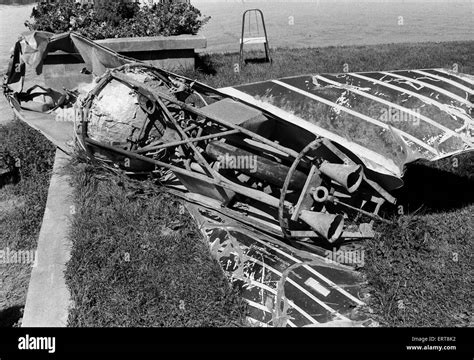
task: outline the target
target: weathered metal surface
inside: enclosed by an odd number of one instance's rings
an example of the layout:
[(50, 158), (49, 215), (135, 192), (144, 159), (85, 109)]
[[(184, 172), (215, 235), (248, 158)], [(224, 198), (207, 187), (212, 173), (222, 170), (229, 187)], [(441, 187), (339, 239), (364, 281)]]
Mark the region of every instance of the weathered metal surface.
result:
[[(101, 85), (101, 90), (97, 92), (89, 110), (87, 119), (88, 125), (89, 136), (96, 141), (104, 141), (111, 144), (122, 144), (128, 141), (130, 146), (140, 143), (144, 145), (155, 140), (160, 138), (163, 134), (164, 130), (163, 126), (159, 126), (159, 129), (152, 127), (146, 128), (144, 132), (141, 130), (144, 126), (149, 116), (153, 116), (154, 109), (152, 103), (148, 109), (145, 103), (148, 99), (142, 99), (127, 86), (116, 80), (111, 79), (109, 83)], [(147, 78), (146, 74), (132, 74), (135, 80), (142, 82), (153, 82), (153, 80)], [(156, 125), (160, 125), (158, 121)]]
[(351, 268), (331, 261), (327, 258), (299, 250), (285, 243), (281, 239), (264, 234), (247, 227), (224, 215), (194, 204), (187, 205), (210, 247), (211, 253), (221, 264), (230, 281), (241, 288), (243, 297), (249, 305), (249, 320), (260, 326), (287, 326), (292, 327), (313, 326), (335, 320), (349, 320), (369, 326), (374, 324), (359, 310), (365, 305), (362, 290), (364, 280), (362, 276)]
[(474, 139), (474, 121), (472, 117), (474, 90), (474, 77), (464, 74), (459, 74), (443, 69), (425, 69), (400, 71), (305, 75), (236, 86), (231, 88), (220, 89), (225, 93), (259, 106), (307, 129), (318, 135), (324, 136), (346, 147), (362, 158), (367, 166), (374, 170), (401, 177), (405, 163), (418, 158), (433, 160), (473, 147)]
[[(130, 173), (151, 172), (171, 191), (185, 199), (213, 254), (220, 262), (229, 279), (239, 285), (250, 307), (249, 317), (258, 324), (268, 326), (319, 326), (327, 324), (369, 325), (360, 309), (364, 305), (363, 280), (354, 269), (328, 260), (338, 248), (348, 252), (349, 240), (374, 237), (371, 225), (373, 221), (388, 221), (379, 215), (382, 205), (393, 206), (396, 202), (393, 192), (404, 184), (401, 178), (405, 165), (417, 158), (435, 161), (446, 156), (472, 149), (472, 110), (473, 78), (437, 69), (382, 72), (307, 75), (238, 86), (221, 91), (166, 71), (137, 63), (76, 34), (53, 36), (43, 34), (35, 46), (31, 35), (24, 38), (24, 48), (39, 52), (57, 49), (80, 52), (90, 71), (99, 77), (86, 96), (78, 96), (79, 120), (74, 128), (69, 124), (68, 130), (76, 134), (78, 144), (89, 156)], [(15, 112), (35, 126), (33, 113), (21, 108), (17, 98), (24, 71), (10, 72), (5, 92)], [(36, 122), (37, 128), (59, 144), (66, 143), (65, 134), (53, 131), (54, 124)], [(12, 57), (20, 66), (27, 62), (40, 69), (42, 56)], [(371, 218), (371, 223), (362, 222), (361, 218)], [(261, 167), (254, 171), (252, 163)]]

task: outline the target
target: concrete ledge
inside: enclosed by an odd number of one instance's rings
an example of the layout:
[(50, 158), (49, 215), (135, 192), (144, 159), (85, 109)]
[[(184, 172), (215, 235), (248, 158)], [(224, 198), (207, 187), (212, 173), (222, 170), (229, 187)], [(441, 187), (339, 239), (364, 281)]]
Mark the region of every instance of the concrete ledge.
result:
[[(61, 90), (64, 88), (68, 89), (72, 89), (81, 83), (91, 83), (93, 79), (92, 75), (80, 72), (86, 67), (86, 63), (76, 63), (70, 64), (66, 63), (48, 64), (43, 65), (43, 73), (44, 81), (46, 86), (54, 89)], [(47, 59), (56, 58), (55, 61), (60, 60), (61, 55), (48, 55)]]
[(178, 35), (174, 36), (165, 36), (143, 37), (113, 38), (94, 41), (99, 44), (107, 47), (119, 53), (134, 52), (143, 52), (163, 50), (199, 49), (205, 48), (207, 45), (207, 41), (205, 37), (201, 35)]
[[(179, 35), (175, 36), (137, 37), (104, 39), (94, 41), (97, 43), (107, 47), (123, 55), (139, 60), (143, 61), (151, 65), (172, 71), (187, 69), (194, 69), (195, 65), (195, 49), (204, 49), (207, 45), (207, 41), (205, 37), (201, 35)], [(92, 76), (81, 71), (86, 65), (80, 54), (69, 54), (62, 51), (57, 51), (47, 55), (44, 62), (43, 71), (46, 86), (57, 89), (67, 88), (72, 89), (79, 83), (84, 82), (89, 84), (92, 80)]]
[(179, 35), (175, 36), (134, 37), (124, 38), (113, 38), (94, 41), (123, 55), (147, 62), (151, 65), (171, 70), (188, 69), (194, 69), (195, 63), (195, 50), (205, 48), (207, 44), (206, 38), (201, 35)]
[(59, 174), (60, 169), (67, 163), (68, 156), (58, 149), (56, 153), (54, 166), (49, 188), (48, 196), (42, 226), (39, 234), (36, 263), (32, 270), (22, 323), (22, 327), (65, 327), (67, 323), (70, 304), (70, 295), (65, 280), (64, 273), (67, 262), (70, 258), (71, 245), (68, 240), (68, 217), (70, 210), (72, 189), (69, 185), (65, 176)]

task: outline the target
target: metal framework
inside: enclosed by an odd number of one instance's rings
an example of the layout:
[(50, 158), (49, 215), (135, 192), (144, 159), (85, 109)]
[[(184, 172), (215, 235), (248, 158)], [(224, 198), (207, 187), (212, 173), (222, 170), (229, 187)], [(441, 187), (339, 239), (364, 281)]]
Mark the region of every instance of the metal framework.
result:
[[(244, 45), (257, 44), (263, 44), (265, 53), (265, 61), (271, 63), (272, 61), (270, 53), (268, 38), (265, 24), (263, 12), (259, 9), (249, 9), (244, 12), (242, 18), (242, 26), (240, 42), (240, 55), (239, 60), (240, 64), (245, 64), (244, 53)], [(249, 30), (250, 32), (250, 22), (252, 12), (255, 16), (255, 20), (258, 28), (258, 16), (259, 14), (262, 25), (264, 36), (252, 37), (253, 36), (245, 37), (245, 26), (246, 18), (248, 18), (248, 22)]]
[[(383, 202), (395, 203), (395, 199), (379, 185), (365, 176), (360, 165), (356, 164), (326, 139), (317, 137), (300, 152), (292, 149), (221, 117), (210, 115), (201, 109), (178, 99), (174, 85), (169, 82), (170, 73), (142, 64), (129, 64), (107, 72), (84, 101), (82, 108), (81, 142), (91, 158), (97, 158), (94, 153), (99, 149), (122, 158), (111, 161), (125, 169), (131, 159), (153, 165), (158, 172), (169, 171), (181, 177), (213, 187), (219, 194), (224, 208), (232, 201), (229, 193), (235, 193), (263, 204), (278, 211), (278, 219), (283, 235), (288, 238), (324, 238), (332, 243), (341, 237), (352, 238), (371, 237), (367, 232), (343, 230), (343, 214), (350, 212), (376, 220), (387, 221), (377, 214)], [(150, 114), (157, 111), (168, 127), (179, 135), (179, 139), (172, 141), (156, 141), (145, 146), (129, 145), (113, 145), (92, 139), (88, 133), (89, 112), (96, 97), (112, 80), (118, 81), (136, 92), (141, 107)], [(238, 181), (236, 177), (224, 175), (216, 169), (215, 161), (209, 153), (209, 145), (225, 146), (227, 140), (236, 136), (257, 143), (260, 149), (272, 152), (274, 158), (281, 157), (275, 161), (259, 157), (259, 166), (275, 169), (279, 166), (287, 176), (279, 180), (283, 187), (273, 186), (275, 192), (265, 192), (262, 187), (254, 186)], [(149, 71), (167, 86), (170, 92), (160, 90), (138, 81), (126, 73), (136, 69)], [(200, 92), (206, 92), (205, 96), (218, 99), (222, 94), (201, 84), (188, 81), (178, 92), (184, 89), (190, 93), (197, 93), (203, 102), (208, 104)], [(351, 200), (350, 178), (358, 179), (355, 190), (363, 181), (365, 189), (356, 196), (357, 200), (353, 205), (343, 199)], [(290, 188), (296, 173), (305, 178), (303, 188)], [(325, 147), (337, 161), (331, 164), (319, 152), (319, 147)], [(178, 159), (162, 159), (163, 152), (182, 154)], [(367, 211), (361, 208), (369, 202), (376, 203), (375, 210)], [(282, 160), (291, 161), (291, 167), (284, 167)], [(140, 130), (140, 135), (149, 124), (145, 122)], [(321, 200), (318, 191), (328, 192)], [(255, 226), (250, 219), (243, 220)]]

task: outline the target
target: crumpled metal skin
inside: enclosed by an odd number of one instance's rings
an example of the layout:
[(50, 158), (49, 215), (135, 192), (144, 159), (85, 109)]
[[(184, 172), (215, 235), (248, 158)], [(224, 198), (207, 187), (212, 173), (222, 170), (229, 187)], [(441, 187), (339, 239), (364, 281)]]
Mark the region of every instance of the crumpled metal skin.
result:
[(442, 69), (425, 69), (379, 72), (305, 75), (241, 85), (223, 89), (226, 93), (274, 112), (289, 121), (299, 123), (315, 133), (326, 137), (348, 148), (363, 159), (368, 167), (374, 170), (387, 172), (396, 176), (401, 176), (405, 164), (419, 158), (433, 160), (461, 151), (474, 148), (474, 120), (472, 116), (473, 109), (474, 77)]

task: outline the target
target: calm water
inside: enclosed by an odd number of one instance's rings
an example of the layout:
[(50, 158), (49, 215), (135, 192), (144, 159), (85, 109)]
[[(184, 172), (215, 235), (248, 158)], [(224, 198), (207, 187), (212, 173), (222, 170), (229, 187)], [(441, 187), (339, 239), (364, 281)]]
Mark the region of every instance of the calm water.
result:
[(460, 40), (474, 40), (474, 3), (466, 0), (458, 2), (421, 3), (417, 2), (388, 2), (376, 3), (347, 1), (338, 3), (317, 1), (305, 3), (286, 2), (230, 3), (200, 3), (196, 5), (203, 14), (211, 16), (211, 20), (200, 32), (208, 38), (208, 51), (238, 51), (243, 11), (250, 8), (260, 8), (264, 13), (269, 39), (270, 47), (311, 47), (358, 44), (373, 44), (403, 42), (443, 41)]
[[(244, 10), (257, 7), (264, 12), (271, 47), (297, 47), (406, 42), (464, 40), (474, 40), (474, 1), (460, 0), (459, 2), (413, 3), (408, 1), (375, 3), (346, 1), (342, 2), (315, 1), (306, 3), (290, 2), (195, 2), (203, 14), (211, 16), (211, 20), (200, 32), (208, 38), (208, 52), (238, 51), (241, 26), (241, 16)], [(33, 5), (0, 5), (0, 72), (4, 72), (6, 68), (10, 49), (15, 42), (19, 33), (26, 30), (23, 24), (29, 17)], [(0, 121), (9, 114), (1, 95), (0, 104)]]

